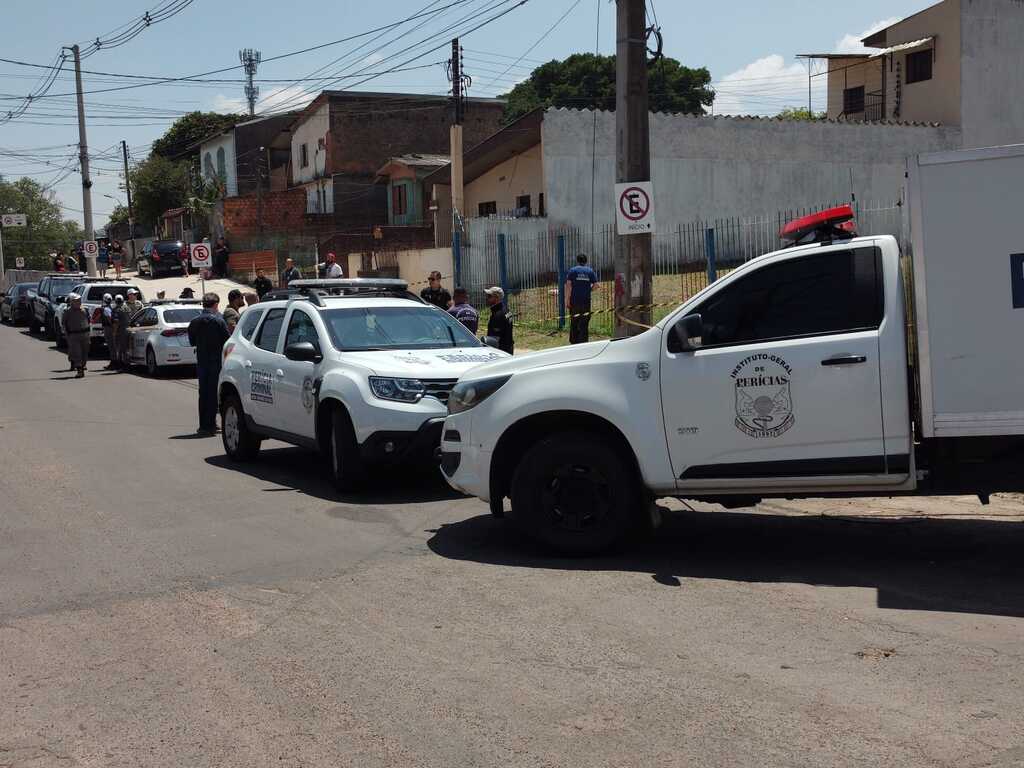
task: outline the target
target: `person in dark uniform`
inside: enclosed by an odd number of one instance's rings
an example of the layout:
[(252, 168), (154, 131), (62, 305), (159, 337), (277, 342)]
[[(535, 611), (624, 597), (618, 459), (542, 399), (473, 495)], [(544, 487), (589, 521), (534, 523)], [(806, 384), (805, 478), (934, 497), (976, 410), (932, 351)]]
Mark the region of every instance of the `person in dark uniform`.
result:
[(272, 281), (266, 277), (263, 269), (259, 268), (257, 271), (257, 276), (253, 284), (253, 286), (260, 300), (262, 300), (265, 295), (273, 289)]
[(570, 316), (570, 344), (585, 343), (589, 341), (589, 330), (592, 290), (599, 290), (597, 273), (587, 265), (587, 256), (581, 253), (577, 257), (577, 265), (569, 270), (566, 275), (565, 297)]
[(196, 348), (196, 355), (199, 391), (199, 428), (196, 433), (201, 436), (212, 436), (216, 434), (216, 416), (218, 409), (218, 381), (221, 370), (223, 348), (230, 335), (227, 325), (219, 311), (219, 296), (214, 293), (208, 293), (203, 296), (203, 312), (189, 323), (188, 330), (189, 343)]
[(443, 310), (447, 311), (451, 305), (452, 301), (452, 296), (441, 284), (442, 277), (440, 272), (436, 270), (430, 273), (428, 280), (428, 286), (421, 291), (420, 295), (423, 300), (438, 307)]
[(281, 281), (284, 286), (288, 286), (293, 280), (301, 279), (302, 276), (300, 270), (296, 267), (293, 259), (287, 257), (285, 264), (285, 270), (282, 274)]
[(502, 288), (495, 286), (485, 290), (485, 299), (490, 311), (490, 315), (487, 327), (487, 336), (495, 338), (499, 349), (513, 355), (514, 345), (512, 324), (506, 313), (504, 305), (504, 292)]
[(229, 267), (230, 249), (226, 240), (223, 236), (218, 238), (213, 250), (213, 272), (215, 276), (222, 278), (228, 277), (229, 273)]

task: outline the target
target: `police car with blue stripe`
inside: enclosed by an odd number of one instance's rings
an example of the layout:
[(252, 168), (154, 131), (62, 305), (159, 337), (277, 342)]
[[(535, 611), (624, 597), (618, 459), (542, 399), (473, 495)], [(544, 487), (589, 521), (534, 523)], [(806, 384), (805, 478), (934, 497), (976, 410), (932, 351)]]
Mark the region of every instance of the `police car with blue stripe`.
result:
[(357, 487), (368, 467), (385, 463), (428, 462), (439, 445), (450, 392), (458, 378), (475, 366), (510, 356), (479, 341), (457, 319), (409, 292), (405, 281), (382, 279), (293, 280), (288, 298), (261, 302), (246, 309), (226, 346), (218, 390), (226, 455), (237, 461), (255, 460), (263, 440), (271, 438), (323, 452), (335, 483), (343, 491)]

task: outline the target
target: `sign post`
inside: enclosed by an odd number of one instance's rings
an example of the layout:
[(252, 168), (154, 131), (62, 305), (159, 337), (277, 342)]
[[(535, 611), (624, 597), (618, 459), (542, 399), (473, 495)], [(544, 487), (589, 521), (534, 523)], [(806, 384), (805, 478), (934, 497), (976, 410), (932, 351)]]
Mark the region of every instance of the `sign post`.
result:
[(9, 227), (27, 227), (27, 216), (24, 214), (2, 214), (0, 217), (0, 283), (2, 283), (5, 276), (5, 268), (3, 250), (2, 229)]
[(204, 270), (212, 269), (212, 255), (210, 245), (206, 243), (194, 243), (190, 245), (190, 256), (191, 266), (198, 270), (201, 278), (201, 290), (205, 296), (205, 275)]

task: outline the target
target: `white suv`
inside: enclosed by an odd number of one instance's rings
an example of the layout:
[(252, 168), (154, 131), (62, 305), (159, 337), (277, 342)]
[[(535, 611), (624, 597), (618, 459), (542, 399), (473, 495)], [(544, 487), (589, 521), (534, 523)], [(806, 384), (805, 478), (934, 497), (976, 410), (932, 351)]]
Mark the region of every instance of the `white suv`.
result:
[(330, 473), (340, 490), (356, 488), (368, 465), (433, 457), (440, 443), (449, 392), (459, 377), (476, 365), (509, 357), (506, 353), (485, 346), (449, 313), (427, 304), (407, 290), (407, 283), (400, 280), (343, 279), (293, 281), (290, 299), (262, 302), (246, 309), (225, 348), (219, 393), (225, 451), (230, 458), (241, 461), (254, 459), (264, 438), (272, 438), (321, 451), (329, 460)]

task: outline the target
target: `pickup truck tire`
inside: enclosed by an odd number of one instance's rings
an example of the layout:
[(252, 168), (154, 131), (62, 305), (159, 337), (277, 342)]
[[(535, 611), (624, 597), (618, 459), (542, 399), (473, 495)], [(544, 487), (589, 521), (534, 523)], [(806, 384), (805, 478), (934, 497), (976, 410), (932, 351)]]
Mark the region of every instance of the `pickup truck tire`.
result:
[(239, 462), (246, 462), (254, 460), (257, 456), (260, 450), (262, 440), (248, 429), (243, 408), (237, 395), (231, 394), (225, 396), (221, 409), (222, 440), (226, 453), (231, 460)]
[(358, 448), (352, 426), (346, 413), (336, 407), (331, 416), (331, 429), (328, 452), (329, 468), (333, 482), (339, 491), (346, 492), (358, 490), (365, 475), (365, 469)]
[(161, 368), (157, 363), (155, 353), (152, 347), (147, 346), (146, 350), (145, 363), (147, 375), (152, 378), (160, 377), (161, 372)]
[(599, 436), (584, 432), (563, 432), (544, 438), (526, 451), (513, 476), (511, 491), (513, 520), (526, 534), (558, 553), (575, 556), (594, 555), (608, 550), (621, 541), (635, 527), (638, 492), (636, 479), (628, 464), (619, 453)]

